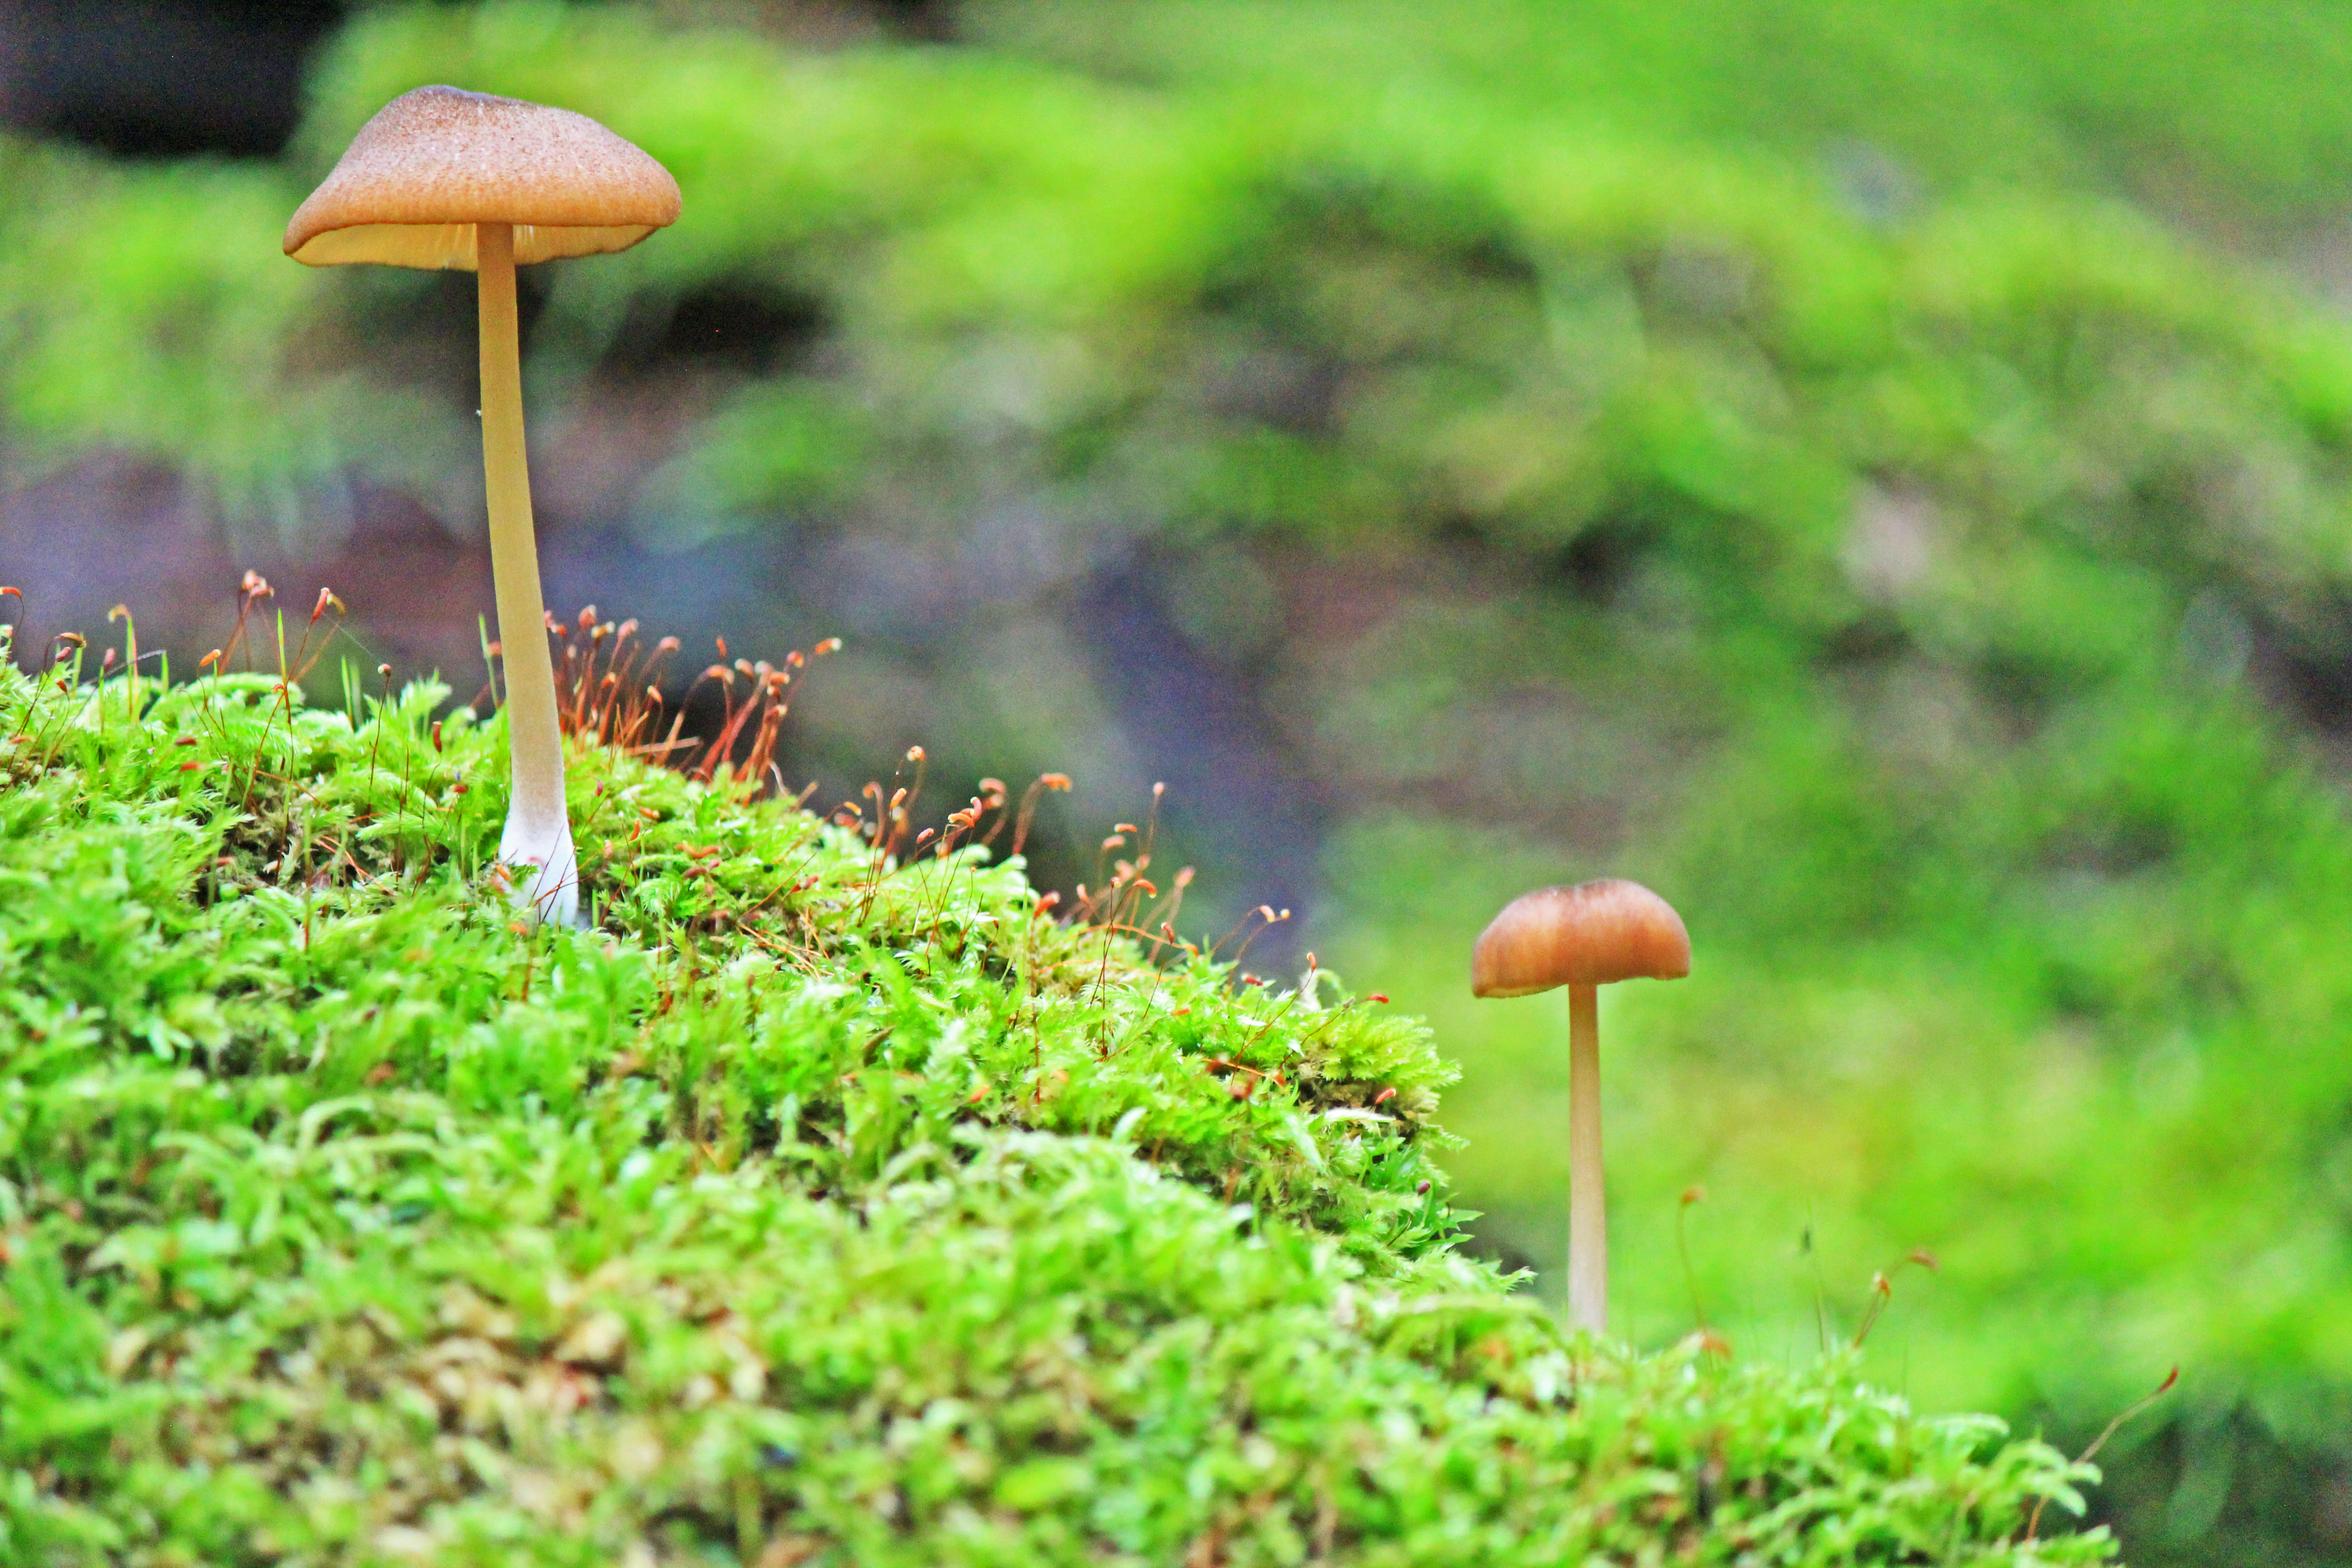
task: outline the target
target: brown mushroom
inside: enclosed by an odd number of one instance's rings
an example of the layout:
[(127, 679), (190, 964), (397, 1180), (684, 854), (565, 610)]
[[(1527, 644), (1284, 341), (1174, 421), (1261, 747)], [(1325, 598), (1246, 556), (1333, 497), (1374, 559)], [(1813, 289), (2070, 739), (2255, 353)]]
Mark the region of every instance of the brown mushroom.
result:
[(1601, 879), (1570, 887), (1550, 887), (1526, 894), (1508, 904), (1482, 932), (1474, 950), (1473, 994), (1481, 997), (1514, 997), (1569, 986), (1570, 1024), (1570, 1215), (1569, 1295), (1570, 1322), (1597, 1334), (1606, 1330), (1607, 1271), (1597, 1007), (1597, 987), (1630, 978), (1681, 978), (1690, 972), (1690, 949), (1686, 930), (1673, 908), (1650, 889), (1628, 880)]
[(363, 125), (335, 168), (295, 213), (285, 237), (286, 254), (310, 266), (363, 263), (477, 271), (483, 440), (492, 563), (508, 700), (512, 789), (499, 858), (518, 872), (517, 893), (545, 919), (569, 924), (577, 919), (577, 868), (565, 805), (560, 723), (534, 542), (520, 394), (514, 266), (627, 248), (679, 216), (677, 184), (655, 159), (593, 121), (569, 110), (434, 85), (399, 96)]

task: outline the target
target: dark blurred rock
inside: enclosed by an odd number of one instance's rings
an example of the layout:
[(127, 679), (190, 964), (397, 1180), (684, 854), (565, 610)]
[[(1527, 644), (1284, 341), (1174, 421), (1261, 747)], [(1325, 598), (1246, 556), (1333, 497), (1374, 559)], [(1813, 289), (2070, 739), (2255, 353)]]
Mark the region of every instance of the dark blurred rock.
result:
[(298, 123), (301, 75), (314, 47), (343, 16), (347, 6), (336, 0), (0, 0), (0, 119), (16, 127), (73, 139), (126, 156), (171, 156), (204, 153), (270, 158), (282, 151)]
[(110, 607), (121, 603), (137, 616), (142, 647), (171, 649), (184, 665), (226, 639), (234, 623), (239, 582), (247, 569), (261, 573), (276, 587), (276, 604), (298, 631), (322, 587), (331, 587), (353, 613), (350, 629), (373, 658), (393, 663), (404, 675), (439, 668), (461, 685), (481, 668), (478, 619), (492, 604), (487, 545), (453, 537), (423, 508), (399, 492), (368, 489), (352, 497), (349, 527), (336, 539), (293, 548), (257, 530), (233, 537), (168, 469), (114, 458), (96, 458), (0, 497), (0, 581), (23, 590), (26, 646), (68, 629), (100, 640)]

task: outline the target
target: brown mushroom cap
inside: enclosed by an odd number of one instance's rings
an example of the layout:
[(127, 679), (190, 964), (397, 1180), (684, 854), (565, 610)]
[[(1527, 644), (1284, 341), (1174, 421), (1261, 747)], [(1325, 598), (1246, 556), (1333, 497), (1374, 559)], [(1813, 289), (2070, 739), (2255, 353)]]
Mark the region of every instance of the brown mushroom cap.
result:
[(1690, 943), (1682, 919), (1661, 897), (1635, 882), (1609, 878), (1575, 886), (1544, 888), (1513, 900), (1481, 933), (1474, 951), (1474, 994), (1481, 998), (1528, 995), (1569, 984), (1601, 984), (1638, 977), (1668, 979), (1686, 976), (1690, 968)]
[(572, 111), (443, 86), (427, 86), (395, 98), (364, 124), (333, 170), (295, 213), (285, 237), (286, 254), (310, 266), (368, 262), (425, 268), (476, 269), (475, 224), (512, 223), (517, 264), (625, 249), (677, 217), (681, 203), (677, 183), (656, 160), (594, 121)]

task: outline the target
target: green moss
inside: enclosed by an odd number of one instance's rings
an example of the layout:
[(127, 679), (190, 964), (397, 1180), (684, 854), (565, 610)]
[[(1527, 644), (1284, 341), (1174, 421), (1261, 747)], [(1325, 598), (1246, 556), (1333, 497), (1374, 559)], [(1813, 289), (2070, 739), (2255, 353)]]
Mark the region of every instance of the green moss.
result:
[(583, 742), (571, 773), (593, 928), (527, 930), (485, 868), (501, 816), (502, 734), (424, 686), (352, 715), (315, 710), (268, 677), (79, 686), (0, 678), (0, 1544), (21, 1563), (1542, 1563), (1675, 1552), (1705, 1562), (2102, 1561), (2103, 1535), (2018, 1542), (2037, 1498), (2074, 1511), (2086, 1471), (1982, 1418), (1920, 1418), (1833, 1360), (1793, 1371), (1683, 1351), (1643, 1358), (1571, 1340), (1490, 1269), (1457, 1256), (1431, 1116), (1449, 1073), (1423, 1026), (1364, 999), (1244, 984), (1232, 966), (1044, 910), (1013, 861), (974, 848), (889, 859), (853, 829)]

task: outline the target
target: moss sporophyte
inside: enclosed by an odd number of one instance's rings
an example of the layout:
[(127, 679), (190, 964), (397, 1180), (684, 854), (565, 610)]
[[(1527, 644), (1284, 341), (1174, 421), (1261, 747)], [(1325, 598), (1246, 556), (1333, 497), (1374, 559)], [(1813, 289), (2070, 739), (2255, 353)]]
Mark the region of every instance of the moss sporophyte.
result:
[(2105, 1533), (2028, 1536), (2028, 1523), (2079, 1510), (2089, 1470), (1982, 1417), (1928, 1417), (1859, 1384), (1847, 1357), (1794, 1368), (1680, 1350), (1648, 1355), (1570, 1331), (1456, 1245), (1433, 1112), (1451, 1074), (1423, 1026), (1314, 977), (1310, 1002), (1138, 928), (1134, 889), (1090, 900), (1066, 922), (989, 841), (1029, 805), (992, 781), (933, 838), (904, 830), (914, 799), (875, 791), (882, 819), (807, 813), (748, 759), (697, 753), (625, 689), (627, 636), (591, 616), (562, 658), (569, 817), (583, 844), (580, 925), (521, 921), (495, 875), (510, 709), (484, 721), (428, 682), (318, 710), (281, 674), (85, 678), (89, 650), (62, 640), (31, 676), (0, 659), (0, 1561), (32, 1563), (2102, 1563)]

